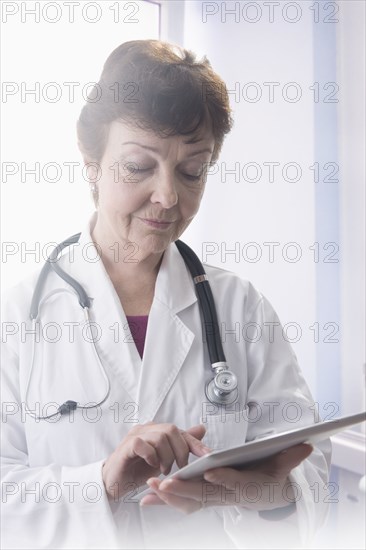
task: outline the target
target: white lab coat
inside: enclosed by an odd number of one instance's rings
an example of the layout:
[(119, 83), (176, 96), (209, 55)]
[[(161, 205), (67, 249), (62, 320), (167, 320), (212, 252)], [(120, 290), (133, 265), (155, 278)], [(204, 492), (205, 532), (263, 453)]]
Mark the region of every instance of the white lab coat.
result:
[[(204, 421), (207, 428), (204, 442), (213, 449), (229, 447), (278, 431), (283, 431), (314, 422), (313, 400), (298, 368), (295, 354), (283, 337), (276, 314), (267, 300), (248, 282), (225, 270), (206, 266), (216, 304), (228, 364), (239, 379), (239, 404), (236, 413), (221, 410), (207, 402), (204, 391), (205, 382), (212, 376), (199, 308), (192, 279), (175, 245), (171, 244), (165, 252), (156, 283), (154, 299), (149, 317), (143, 360), (139, 355), (130, 335), (125, 315), (115, 290), (92, 244), (89, 222), (76, 245), (60, 259), (60, 266), (83, 285), (92, 302), (91, 314), (100, 357), (110, 379), (111, 391), (107, 401), (100, 407), (47, 421), (37, 421), (24, 411), (25, 390), (31, 365), (32, 339), (29, 310), (38, 272), (8, 293), (3, 314), (2, 395), (3, 402), (2, 469), (3, 548), (253, 548), (294, 546), (293, 533), (299, 533), (299, 543), (306, 546), (316, 526), (322, 523), (327, 509), (323, 489), (328, 476), (329, 449), (316, 449), (291, 475), (301, 494), (297, 503), (297, 512), (282, 521), (263, 520), (257, 512), (234, 506), (219, 506), (188, 515), (167, 506), (138, 507), (133, 493), (118, 503), (110, 503), (105, 494), (101, 474), (102, 464), (136, 422), (173, 423), (184, 429)], [(53, 412), (56, 406), (69, 399), (83, 403), (98, 402), (105, 396), (106, 386), (86, 328), (83, 311), (73, 290), (52, 271), (45, 284), (37, 327), (34, 366), (28, 397), (28, 407), (44, 414)], [(126, 256), (132, 252), (119, 251)]]

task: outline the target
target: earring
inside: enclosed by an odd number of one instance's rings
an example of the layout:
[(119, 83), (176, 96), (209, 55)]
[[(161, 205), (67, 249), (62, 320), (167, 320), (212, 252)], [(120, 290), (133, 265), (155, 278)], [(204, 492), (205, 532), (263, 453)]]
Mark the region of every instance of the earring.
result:
[(95, 207), (98, 208), (99, 198), (98, 188), (96, 184), (95, 183), (91, 183), (90, 185), (90, 189), (94, 203)]

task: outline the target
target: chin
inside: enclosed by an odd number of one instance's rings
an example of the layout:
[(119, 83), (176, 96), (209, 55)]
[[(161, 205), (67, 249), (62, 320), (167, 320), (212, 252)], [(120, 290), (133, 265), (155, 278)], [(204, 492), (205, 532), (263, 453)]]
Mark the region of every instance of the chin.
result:
[(143, 255), (147, 254), (158, 254), (162, 253), (166, 250), (170, 243), (176, 239), (171, 235), (158, 235), (150, 234), (149, 236), (144, 238), (142, 241), (140, 249)]

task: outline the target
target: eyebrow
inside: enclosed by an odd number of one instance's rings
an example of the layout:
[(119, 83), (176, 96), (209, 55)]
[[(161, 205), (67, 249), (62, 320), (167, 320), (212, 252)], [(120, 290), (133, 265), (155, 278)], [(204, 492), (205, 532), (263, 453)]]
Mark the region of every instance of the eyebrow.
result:
[[(159, 149), (136, 142), (132, 141), (127, 141), (129, 142), (124, 142), (123, 141), (122, 146), (132, 144), (132, 145), (136, 145), (142, 148), (150, 150), (154, 152), (159, 153)], [(198, 151), (193, 152), (188, 155), (188, 157), (197, 155), (206, 152), (212, 154), (213, 150), (207, 147)], [(183, 142), (187, 144), (192, 143), (191, 141), (190, 141)]]

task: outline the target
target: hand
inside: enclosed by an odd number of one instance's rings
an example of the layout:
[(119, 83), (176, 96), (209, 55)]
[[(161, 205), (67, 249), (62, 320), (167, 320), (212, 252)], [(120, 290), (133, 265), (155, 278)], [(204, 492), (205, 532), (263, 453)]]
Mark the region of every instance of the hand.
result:
[(177, 508), (187, 514), (197, 511), (204, 507), (228, 505), (237, 506), (259, 511), (287, 506), (297, 500), (292, 485), (288, 478), (290, 471), (301, 463), (313, 450), (311, 446), (306, 444), (299, 444), (273, 456), (250, 468), (243, 470), (228, 468), (219, 468), (207, 470), (204, 475), (204, 480), (194, 481), (184, 481), (176, 479), (162, 480), (153, 477), (146, 482), (155, 493), (147, 495), (141, 500), (141, 505), (167, 504)]
[(158, 424), (150, 422), (133, 427), (103, 465), (102, 475), (107, 494), (115, 500), (117, 500), (130, 491), (144, 484), (149, 477), (161, 474), (168, 475), (170, 472), (175, 460), (180, 469), (188, 463), (188, 457), (190, 452), (197, 456), (202, 456), (211, 450), (200, 441), (206, 432), (204, 425), (198, 425), (190, 428), (185, 431), (177, 428), (174, 424)]

